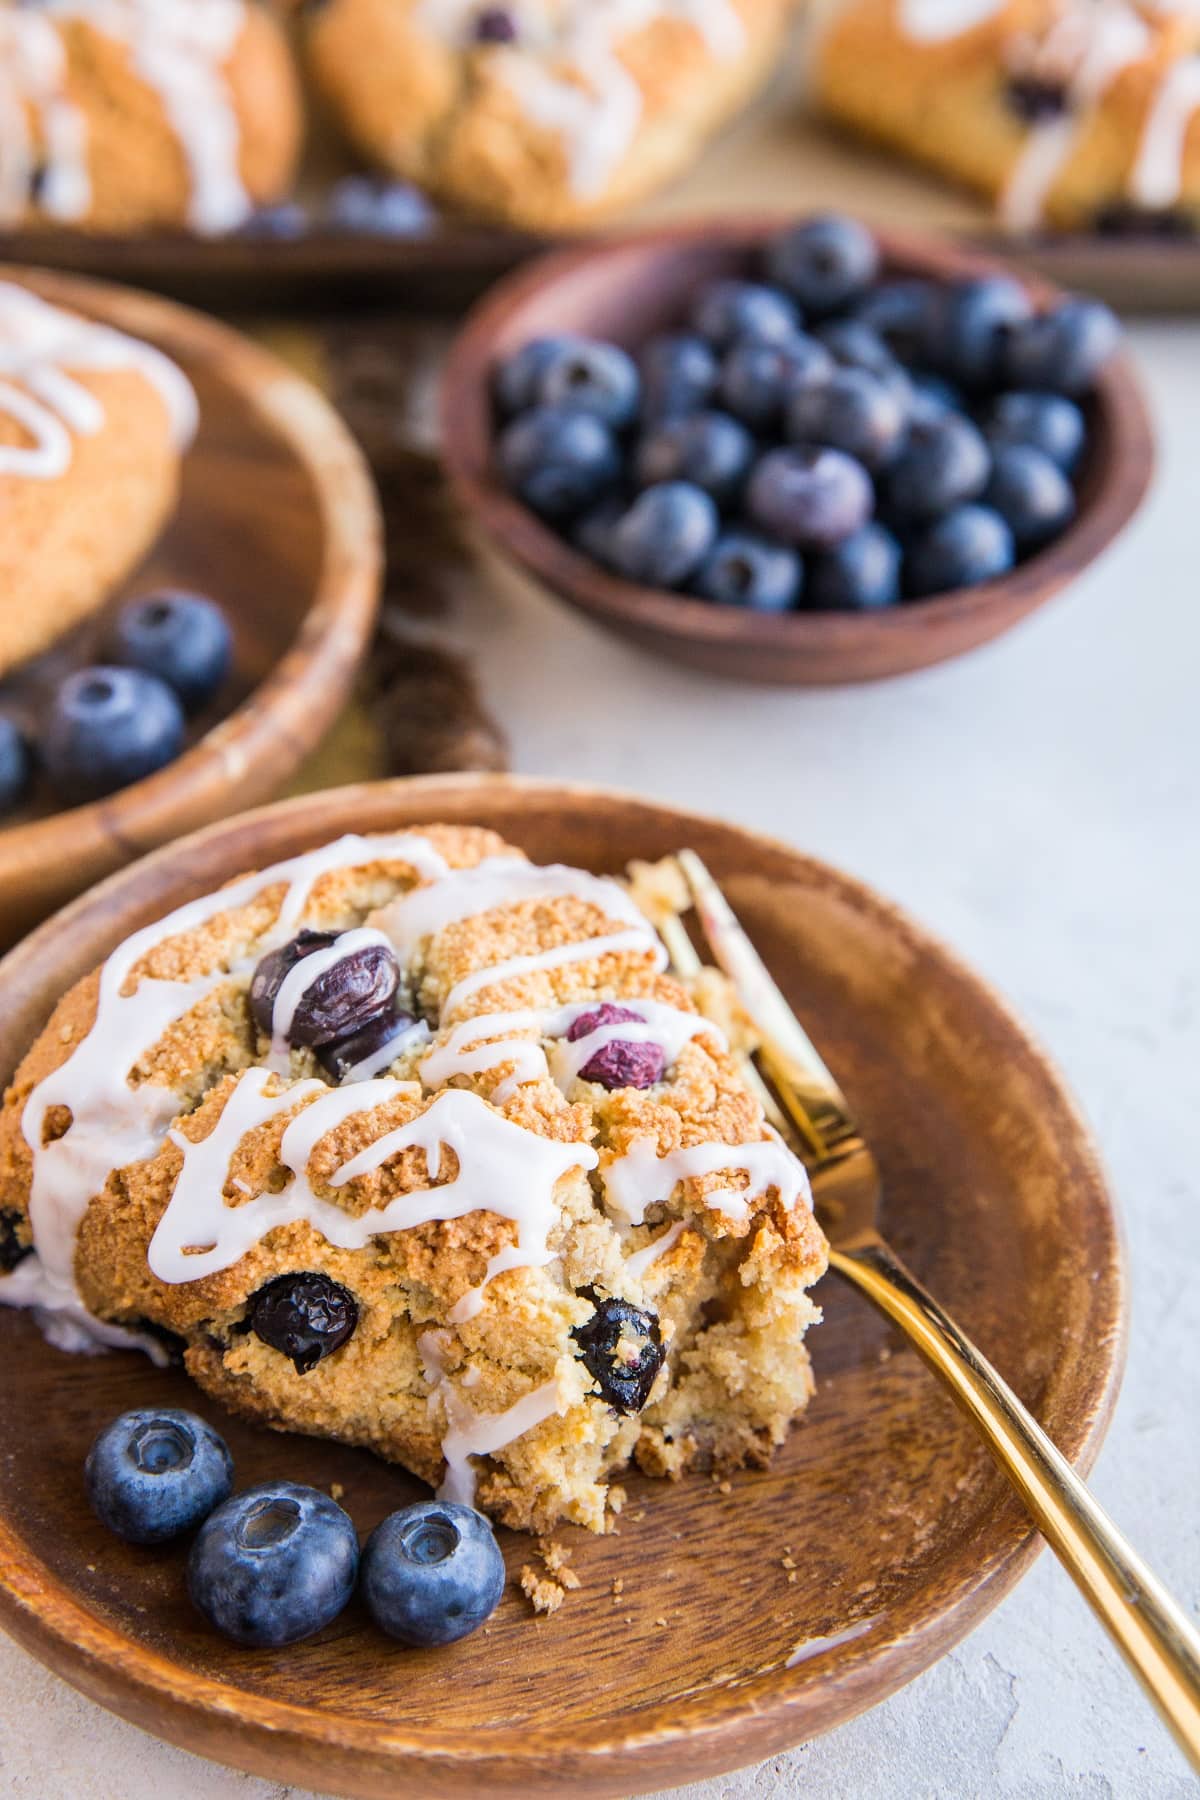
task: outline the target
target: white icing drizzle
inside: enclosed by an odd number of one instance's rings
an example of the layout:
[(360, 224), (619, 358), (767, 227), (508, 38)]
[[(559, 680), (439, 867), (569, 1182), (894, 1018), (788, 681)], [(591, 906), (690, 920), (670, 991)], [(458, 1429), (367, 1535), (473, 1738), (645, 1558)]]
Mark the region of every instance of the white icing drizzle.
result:
[(1149, 208), (1168, 208), (1179, 200), (1183, 179), (1183, 162), (1188, 133), (1200, 107), (1200, 56), (1189, 56), (1173, 65), (1163, 79), (1146, 121), (1136, 162), (1130, 178), (1130, 193), (1139, 204)]
[[(342, 932), (331, 946), (310, 953), (291, 968), (281, 984), (273, 1004), (271, 1044), (264, 1066), (275, 1072), (286, 1074), (290, 1071), (290, 1051), (289, 1036), (297, 1009), (310, 989), (338, 963), (364, 949), (379, 947), (392, 951), (391, 940), (379, 930), (364, 927)], [(398, 1052), (389, 1048), (387, 1059), (381, 1066), (387, 1067)]]
[(625, 1260), (625, 1270), (639, 1280), (643, 1280), (652, 1266), (673, 1247), (686, 1227), (686, 1221), (681, 1219), (674, 1222), (663, 1232), (642, 1249), (631, 1254)]
[(646, 932), (649, 928), (645, 917), (622, 886), (613, 880), (561, 865), (538, 866), (516, 857), (491, 857), (470, 868), (452, 871), (434, 885), (398, 897), (374, 916), (374, 923), (386, 933), (402, 956), (409, 959), (424, 940), (463, 920), (531, 900), (573, 897), (593, 904), (607, 915)]
[(477, 970), (461, 979), (447, 994), (442, 1007), (443, 1018), (450, 1016), (478, 992), (526, 975), (555, 969), (613, 954), (642, 952), (651, 956), (653, 967), (660, 970), (666, 967), (667, 953), (646, 921), (641, 927), (558, 946), (542, 952), (519, 956)]
[(962, 35), (988, 21), (1002, 10), (1007, 0), (898, 0), (897, 16), (900, 29), (905, 35), (918, 42), (939, 42)]
[(417, 1340), (427, 1381), (431, 1383), (430, 1408), (440, 1400), (445, 1412), (446, 1428), (441, 1447), (447, 1470), (436, 1497), (447, 1502), (473, 1506), (477, 1479), (470, 1458), (495, 1454), (544, 1422), (566, 1410), (555, 1378), (532, 1390), (500, 1414), (479, 1414), (469, 1406), (444, 1370), (440, 1333), (429, 1331)]
[(0, 474), (47, 480), (58, 479), (67, 472), (73, 456), (72, 435), (92, 436), (104, 426), (105, 412), (96, 396), (68, 373), (132, 370), (153, 385), (168, 412), (174, 444), (182, 451), (191, 440), (197, 423), (197, 402), (190, 383), (179, 368), (157, 349), (104, 325), (61, 311), (16, 283), (0, 283), (0, 408), (18, 421), (34, 440), (33, 444), (0, 444)]
[(751, 1203), (762, 1198), (772, 1188), (777, 1189), (783, 1205), (790, 1211), (801, 1199), (811, 1206), (811, 1192), (804, 1167), (777, 1136), (740, 1145), (711, 1142), (680, 1148), (660, 1158), (654, 1138), (645, 1137), (635, 1140), (626, 1153), (609, 1164), (602, 1176), (608, 1208), (628, 1225), (643, 1224), (648, 1208), (669, 1199), (677, 1182), (725, 1171), (743, 1173), (749, 1178), (747, 1187), (719, 1189), (704, 1196), (704, 1204), (738, 1222), (748, 1217)]

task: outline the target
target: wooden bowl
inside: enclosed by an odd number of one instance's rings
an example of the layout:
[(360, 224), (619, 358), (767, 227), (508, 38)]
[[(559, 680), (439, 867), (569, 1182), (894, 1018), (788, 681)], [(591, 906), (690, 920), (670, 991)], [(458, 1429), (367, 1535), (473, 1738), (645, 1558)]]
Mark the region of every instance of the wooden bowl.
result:
[[(356, 1604), (318, 1638), (277, 1655), (236, 1650), (208, 1632), (183, 1596), (184, 1549), (134, 1550), (107, 1536), (86, 1508), (80, 1474), (91, 1436), (123, 1407), (194, 1404), (229, 1434), (241, 1484), (279, 1476), (324, 1486), (337, 1482), (360, 1531), (427, 1489), (363, 1452), (257, 1429), (226, 1417), (179, 1375), (128, 1355), (75, 1361), (45, 1346), (31, 1317), (0, 1309), (0, 1444), (0, 1624), (81, 1690), (153, 1733), (276, 1781), (356, 1796), (520, 1794), (621, 1795), (675, 1785), (758, 1760), (848, 1719), (892, 1692), (946, 1652), (1007, 1593), (1035, 1556), (1041, 1539), (969, 1427), (918, 1360), (859, 1296), (830, 1277), (818, 1289), (826, 1320), (811, 1336), (818, 1386), (812, 1407), (769, 1471), (663, 1483), (632, 1475), (618, 1533), (598, 1539), (570, 1526), (556, 1532), (583, 1584), (554, 1616), (536, 1622), (513, 1588), (486, 1630), (445, 1652), (403, 1651), (375, 1632)], [(1090, 1140), (1056, 1074), (991, 991), (915, 925), (861, 885), (781, 844), (714, 821), (600, 790), (483, 776), (448, 776), (324, 791), (212, 827), (114, 877), (47, 923), (0, 964), (0, 1079), (6, 1079), (63, 989), (134, 928), (240, 872), (352, 830), (377, 831), (444, 820), (490, 824), (534, 856), (611, 872), (691, 843), (714, 870), (859, 1111), (884, 1167), (886, 1231), (1081, 1468), (1091, 1465), (1115, 1398), (1125, 1339), (1125, 1293), (1117, 1228)], [(529, 1539), (500, 1532), (511, 1576), (534, 1557)], [(950, 1747), (957, 1725), (948, 1717), (927, 1723)]]
[[(551, 592), (608, 627), (651, 650), (712, 673), (768, 683), (822, 684), (882, 678), (946, 660), (998, 636), (1043, 604), (1092, 561), (1131, 517), (1147, 490), (1153, 463), (1152, 431), (1129, 361), (1120, 356), (1103, 372), (1090, 405), (1090, 444), (1078, 486), (1078, 515), (1064, 536), (999, 580), (870, 614), (799, 611), (774, 615), (727, 607), (623, 581), (577, 551), (507, 492), (494, 473), (490, 376), (499, 361), (535, 336), (575, 331), (635, 347), (656, 331), (677, 326), (699, 286), (714, 278), (748, 273), (764, 244), (781, 229), (779, 218), (700, 223), (649, 231), (543, 257), (497, 286), (472, 315), (454, 345), (443, 378), (443, 447), (448, 473), (483, 542), (532, 574)], [(886, 273), (950, 278), (1010, 271), (997, 261), (939, 241), (906, 234), (879, 232)], [(1058, 290), (1030, 278), (1025, 285), (1040, 303), (1053, 298)]]
[(47, 299), (118, 327), (167, 351), (189, 375), (200, 400), (200, 432), (184, 460), (180, 505), (159, 542), (125, 587), (130, 594), (158, 586), (192, 587), (208, 593), (224, 605), (235, 633), (235, 666), (229, 687), (239, 703), (163, 770), (96, 803), (0, 826), (0, 948), (82, 888), (155, 846), (271, 795), (285, 782), (339, 713), (370, 640), (381, 578), (381, 526), (371, 477), (355, 442), (324, 398), (272, 356), (223, 325), (166, 301), (93, 281), (39, 271), (2, 269)]

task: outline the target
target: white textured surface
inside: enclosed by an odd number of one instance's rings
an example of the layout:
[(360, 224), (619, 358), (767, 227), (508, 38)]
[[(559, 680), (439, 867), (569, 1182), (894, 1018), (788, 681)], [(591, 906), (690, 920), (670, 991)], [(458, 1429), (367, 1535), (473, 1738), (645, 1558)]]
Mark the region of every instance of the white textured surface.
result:
[[(1200, 1066), (1200, 965), (1196, 928), (1200, 873), (1200, 613), (1198, 579), (1200, 328), (1157, 325), (1134, 334), (1160, 424), (1163, 469), (1151, 503), (1123, 542), (1071, 593), (1019, 633), (963, 662), (883, 686), (813, 693), (747, 690), (671, 671), (530, 597), (490, 597), (474, 628), (488, 631), (487, 687), (511, 730), (518, 769), (626, 786), (770, 830), (864, 875), (943, 935), (1005, 991), (1060, 1060), (1098, 1133), (1128, 1225), (1134, 1328), (1127, 1384), (1094, 1482), (1098, 1494), (1193, 1613), (1200, 1601), (1200, 1435), (1196, 1428), (1195, 1344), (1200, 1340), (1200, 1196), (1196, 1173), (1196, 1074)], [(1066, 1579), (1048, 1557), (958, 1651), (886, 1705), (834, 1735), (767, 1765), (687, 1790), (694, 1800), (1063, 1800), (1175, 1800), (1195, 1791), (1176, 1753)], [(0, 1794), (44, 1800), (280, 1799), (290, 1791), (197, 1762), (100, 1713), (0, 1638)]]

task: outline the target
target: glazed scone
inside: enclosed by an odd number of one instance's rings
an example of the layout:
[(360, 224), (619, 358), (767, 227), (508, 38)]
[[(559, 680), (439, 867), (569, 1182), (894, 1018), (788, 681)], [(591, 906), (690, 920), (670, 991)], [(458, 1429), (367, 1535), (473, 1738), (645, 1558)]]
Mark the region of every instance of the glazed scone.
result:
[(263, 1424), (364, 1445), (515, 1527), (541, 1531), (562, 1517), (603, 1530), (610, 1475), (634, 1460), (654, 1475), (764, 1463), (807, 1402), (813, 1385), (803, 1335), (818, 1314), (807, 1292), (827, 1263), (802, 1166), (768, 1128), (721, 1030), (665, 970), (661, 943), (626, 887), (572, 869), (537, 867), (482, 828), (430, 827), (394, 838), (349, 838), (240, 881), (141, 932), (65, 996), (5, 1095), (0, 1127), (0, 1302), (37, 1306), (52, 1340), (66, 1347), (170, 1333), (197, 1383), (232, 1409)]
[(1184, 5), (1140, 5), (1121, 0), (845, 0), (815, 47), (814, 80), (817, 101), (831, 117), (912, 156), (993, 199), (1003, 220), (1014, 230), (1097, 228), (1134, 218), (1200, 221), (1200, 16)]
[(196, 425), (196, 403), (192, 388), (179, 368), (154, 347), (48, 304), (15, 282), (0, 282), (0, 504), (6, 525), (0, 542), (0, 674), (40, 652), (102, 603), (153, 543), (177, 499), (182, 457)]
[(366, 157), (460, 209), (515, 226), (544, 231), (574, 228), (627, 207), (687, 166), (710, 133), (752, 93), (773, 65), (794, 0), (512, 0), (503, 7), (472, 0), (325, 0), (300, 8), (312, 76), (348, 136)]
[(275, 16), (256, 0), (33, 0), (0, 2), (0, 226), (50, 226), (124, 234), (172, 227), (209, 235), (237, 228), (258, 205), (279, 199), (291, 185), (301, 136), (301, 105), (290, 49)]

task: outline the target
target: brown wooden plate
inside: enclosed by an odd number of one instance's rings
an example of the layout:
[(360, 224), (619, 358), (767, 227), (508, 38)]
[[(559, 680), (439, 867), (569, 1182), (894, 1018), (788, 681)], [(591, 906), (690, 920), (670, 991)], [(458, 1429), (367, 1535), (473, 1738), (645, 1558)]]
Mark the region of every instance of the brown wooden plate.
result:
[[(511, 1587), (486, 1630), (445, 1652), (404, 1652), (376, 1633), (356, 1605), (318, 1638), (278, 1655), (239, 1651), (212, 1636), (186, 1603), (181, 1549), (135, 1551), (107, 1536), (86, 1509), (80, 1474), (91, 1436), (123, 1407), (193, 1403), (230, 1435), (241, 1483), (277, 1477), (340, 1486), (361, 1531), (426, 1489), (362, 1452), (258, 1430), (224, 1417), (183, 1378), (125, 1355), (75, 1361), (46, 1347), (30, 1317), (1, 1310), (0, 1621), (33, 1653), (96, 1700), (180, 1745), (276, 1780), (352, 1795), (621, 1794), (672, 1785), (746, 1764), (841, 1723), (891, 1693), (947, 1651), (1000, 1600), (1029, 1565), (1041, 1541), (971, 1431), (909, 1348), (854, 1294), (829, 1277), (817, 1291), (827, 1316), (813, 1336), (817, 1399), (769, 1472), (664, 1484), (633, 1476), (618, 1533), (597, 1539), (571, 1527), (557, 1533), (583, 1583), (554, 1616), (537, 1622)], [(6, 1078), (63, 989), (131, 930), (228, 877), (352, 829), (374, 831), (443, 819), (492, 825), (536, 857), (611, 871), (690, 843), (705, 857), (822, 1048), (881, 1155), (887, 1233), (1081, 1468), (1091, 1465), (1115, 1399), (1125, 1344), (1125, 1291), (1117, 1226), (1089, 1137), (1057, 1075), (995, 996), (928, 935), (863, 886), (783, 845), (728, 825), (604, 791), (496, 777), (448, 777), (354, 787), (304, 797), (210, 828), (116, 876), (50, 921), (0, 965), (0, 1075)], [(529, 1539), (500, 1533), (511, 1576), (532, 1558)]]
[[(381, 576), (381, 529), (373, 485), (361, 452), (328, 402), (274, 357), (221, 324), (160, 299), (63, 274), (2, 269), (48, 299), (151, 341), (172, 356), (192, 380), (200, 402), (199, 434), (183, 460), (181, 501), (164, 534), (115, 600), (162, 585), (198, 589), (221, 603), (235, 631), (234, 669), (216, 719), (202, 716), (183, 755), (158, 773), (94, 804), (53, 812), (45, 797), (0, 827), (0, 947), (83, 887), (158, 844), (277, 792), (337, 716), (370, 640)], [(6, 698), (17, 704), (58, 672), (65, 651), (57, 649), (5, 682)], [(97, 619), (77, 633), (77, 660), (90, 660), (103, 623)]]

